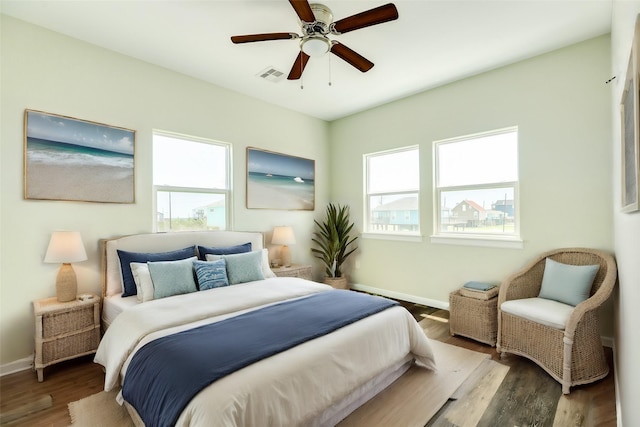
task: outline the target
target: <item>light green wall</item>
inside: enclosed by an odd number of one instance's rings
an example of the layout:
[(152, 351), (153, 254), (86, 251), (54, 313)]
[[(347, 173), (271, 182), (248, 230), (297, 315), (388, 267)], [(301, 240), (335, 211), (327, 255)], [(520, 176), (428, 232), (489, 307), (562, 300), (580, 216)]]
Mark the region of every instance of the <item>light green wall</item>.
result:
[[(233, 143), (234, 217), (236, 230), (270, 232), (275, 225), (293, 225), (298, 243), (292, 247), (293, 262), (313, 262), (308, 245), (316, 211), (292, 211), (246, 210), (245, 205), (245, 146), (253, 146), (316, 160), (316, 204), (321, 210), (328, 200), (327, 140), (329, 127), (326, 122), (284, 109), (106, 50), (46, 30), (2, 15), (1, 28), (1, 173), (0, 202), (2, 209), (0, 220), (0, 366), (32, 355), (34, 324), (31, 305), (32, 300), (55, 295), (55, 282), (58, 266), (42, 262), (51, 231), (58, 229), (81, 231), (89, 257), (88, 261), (74, 265), (78, 278), (80, 292), (100, 292), (100, 262), (98, 250), (99, 239), (120, 235), (152, 231), (151, 150), (152, 129), (160, 129)], [(23, 112), (29, 108), (136, 130), (135, 165), (136, 204), (107, 204), (23, 200)], [(299, 135), (306, 135), (302, 144)]]
[[(363, 154), (415, 144), (420, 146), (421, 182), (421, 212), (422, 242), (359, 239), (359, 253), (352, 263), (352, 281), (359, 284), (442, 302), (448, 301), (448, 294), (469, 280), (500, 281), (543, 251), (560, 247), (582, 246), (613, 250), (611, 175), (612, 171), (610, 89), (604, 82), (610, 77), (610, 41), (607, 35), (594, 39), (400, 100), (332, 123), (330, 134), (331, 154), (331, 197), (333, 201), (350, 204), (357, 227), (362, 230), (363, 206)], [(432, 174), (432, 141), (506, 127), (519, 126), (519, 164), (522, 249), (508, 249), (432, 244), (429, 238), (433, 225)], [(605, 336), (612, 336), (612, 311), (610, 306), (603, 316)]]
[(640, 311), (637, 306), (640, 301), (640, 213), (620, 213), (621, 187), (621, 175), (620, 160), (621, 145), (620, 104), (633, 37), (636, 18), (640, 12), (640, 1), (615, 0), (613, 6), (611, 41), (612, 59), (611, 75), (617, 77), (612, 84), (610, 102), (613, 125), (612, 141), (613, 169), (613, 200), (615, 248), (618, 265), (619, 283), (615, 304), (616, 308), (615, 347), (614, 352), (616, 369), (617, 391), (620, 405), (618, 414), (620, 426), (640, 426), (640, 408), (637, 403), (640, 392), (640, 336), (637, 329), (640, 324)]
[[(611, 121), (609, 88), (603, 83), (610, 75), (608, 37), (602, 37), (391, 103), (329, 124), (161, 68), (2, 16), (1, 113), (0, 182), (0, 366), (29, 356), (33, 350), (33, 323), (30, 301), (55, 294), (54, 284), (57, 266), (41, 263), (52, 229), (81, 230), (90, 260), (75, 265), (81, 292), (99, 292), (98, 239), (119, 235), (152, 231), (151, 178), (151, 131), (161, 129), (230, 142), (234, 145), (234, 183), (245, 182), (245, 146), (254, 146), (316, 160), (316, 212), (246, 210), (244, 184), (236, 185), (234, 204), (235, 230), (270, 231), (274, 225), (292, 224), (299, 244), (292, 248), (295, 262), (313, 263), (308, 243), (314, 217), (321, 214), (328, 200), (350, 204), (357, 227), (362, 229), (362, 153), (419, 143), (421, 150), (422, 219), (424, 239), (421, 243), (359, 239), (358, 269), (351, 269), (354, 282), (445, 302), (449, 292), (467, 280), (500, 280), (541, 251), (560, 246), (589, 246), (613, 250), (611, 199)], [(521, 195), (523, 250), (497, 249), (430, 244), (428, 237), (431, 229), (431, 141), (513, 125), (520, 126)], [(23, 112), (29, 108), (136, 129), (136, 204), (122, 205), (24, 200), (22, 196)], [(604, 335), (611, 335), (610, 311), (604, 312)], [(306, 135), (304, 144), (296, 135)]]

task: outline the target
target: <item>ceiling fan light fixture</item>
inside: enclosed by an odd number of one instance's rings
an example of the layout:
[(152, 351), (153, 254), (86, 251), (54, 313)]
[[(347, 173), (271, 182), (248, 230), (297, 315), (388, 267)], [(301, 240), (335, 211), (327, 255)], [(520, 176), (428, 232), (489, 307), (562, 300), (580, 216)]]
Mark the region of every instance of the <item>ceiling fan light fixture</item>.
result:
[(331, 41), (327, 38), (323, 36), (309, 36), (303, 38), (300, 42), (301, 50), (306, 54), (312, 57), (318, 57), (323, 55), (329, 52), (331, 48)]

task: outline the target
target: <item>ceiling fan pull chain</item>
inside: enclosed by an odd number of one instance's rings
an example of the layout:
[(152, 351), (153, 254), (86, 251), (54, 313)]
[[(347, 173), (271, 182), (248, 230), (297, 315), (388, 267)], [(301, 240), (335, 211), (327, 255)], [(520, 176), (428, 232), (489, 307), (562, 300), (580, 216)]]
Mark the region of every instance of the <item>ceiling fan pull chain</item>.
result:
[(332, 72), (331, 63), (331, 55), (328, 56), (329, 72), (329, 77), (328, 86), (332, 86), (332, 84), (331, 77), (332, 75), (331, 70)]

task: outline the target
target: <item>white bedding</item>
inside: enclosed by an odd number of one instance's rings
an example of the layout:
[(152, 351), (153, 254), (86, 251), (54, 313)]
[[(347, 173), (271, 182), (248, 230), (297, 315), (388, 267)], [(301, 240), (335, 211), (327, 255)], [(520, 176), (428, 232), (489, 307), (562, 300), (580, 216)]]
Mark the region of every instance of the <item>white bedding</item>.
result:
[(102, 315), (101, 317), (105, 331), (120, 313), (140, 303), (135, 296), (126, 297), (122, 298), (122, 293), (103, 297)]
[[(422, 330), (408, 311), (401, 307), (394, 307), (340, 329), (328, 335), (305, 343), (287, 351), (256, 363), (215, 382), (196, 395), (182, 413), (177, 424), (181, 426), (212, 425), (238, 426), (249, 425), (279, 425), (296, 426), (322, 425), (327, 421), (324, 415), (331, 406), (390, 368), (397, 368), (412, 357), (428, 369), (434, 369), (435, 363), (430, 345)], [(286, 299), (296, 298), (333, 289), (328, 286), (296, 278), (274, 278), (147, 302), (126, 310), (113, 321), (102, 340), (94, 359), (106, 369), (105, 390), (110, 390), (120, 384), (125, 377), (128, 364), (137, 348), (154, 339), (202, 324), (214, 322), (250, 310)]]

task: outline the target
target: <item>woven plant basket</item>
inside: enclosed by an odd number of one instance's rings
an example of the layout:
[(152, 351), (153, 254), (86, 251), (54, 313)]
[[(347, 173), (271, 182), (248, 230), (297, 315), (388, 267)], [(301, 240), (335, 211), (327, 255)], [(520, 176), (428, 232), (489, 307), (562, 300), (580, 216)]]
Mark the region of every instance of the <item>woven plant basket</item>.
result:
[(346, 277), (342, 276), (343, 277), (325, 277), (324, 282), (324, 283), (329, 285), (336, 289), (349, 289), (349, 286), (348, 281)]

